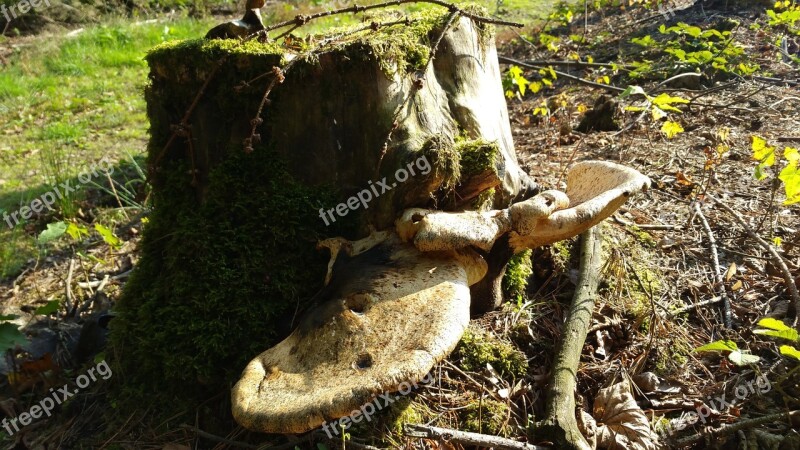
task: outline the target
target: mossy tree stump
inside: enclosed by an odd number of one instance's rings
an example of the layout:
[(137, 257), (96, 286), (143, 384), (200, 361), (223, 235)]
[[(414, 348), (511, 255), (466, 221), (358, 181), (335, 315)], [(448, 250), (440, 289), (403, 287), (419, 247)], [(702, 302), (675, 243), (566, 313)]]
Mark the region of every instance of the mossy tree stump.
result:
[[(194, 40), (160, 45), (149, 54), (150, 80), (146, 95), (151, 128), (149, 151), (154, 209), (144, 233), (141, 260), (127, 287), (113, 329), (113, 350), (128, 397), (155, 390), (161, 404), (186, 405), (228, 390), (250, 359), (286, 336), (323, 284), (328, 256), (315, 250), (318, 239), (341, 235), (353, 240), (365, 236), (371, 227), (379, 230), (392, 226), (399, 213), (410, 206), (453, 210), (508, 206), (513, 199), (531, 195), (536, 187), (517, 165), (491, 27), (462, 16), (446, 28), (450, 14), (425, 13), (393, 26), (359, 27), (300, 42), (293, 48), (272, 42), (220, 40)], [(392, 187), (369, 200), (326, 225), (320, 214), (384, 180)], [(430, 171), (419, 170), (404, 183), (396, 174), (422, 158), (430, 165)], [(439, 36), (443, 36), (432, 60), (431, 49)], [(268, 86), (272, 86), (267, 103), (261, 104)]]

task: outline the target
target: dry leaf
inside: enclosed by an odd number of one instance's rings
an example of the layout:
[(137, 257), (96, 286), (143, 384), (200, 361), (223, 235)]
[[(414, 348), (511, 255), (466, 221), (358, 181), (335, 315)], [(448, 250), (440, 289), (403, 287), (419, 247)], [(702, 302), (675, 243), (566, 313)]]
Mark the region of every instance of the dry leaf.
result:
[(737, 269), (737, 265), (733, 262), (728, 269), (725, 274), (725, 280), (728, 281), (736, 274)]
[(576, 413), (577, 424), (578, 428), (592, 449), (597, 449), (597, 425), (593, 417), (587, 412), (580, 408), (577, 415)]
[(647, 418), (632, 396), (628, 382), (624, 381), (607, 388), (601, 389), (595, 399), (593, 415), (597, 422), (598, 436), (597, 447), (612, 450), (653, 450), (657, 448), (658, 436), (652, 432)]

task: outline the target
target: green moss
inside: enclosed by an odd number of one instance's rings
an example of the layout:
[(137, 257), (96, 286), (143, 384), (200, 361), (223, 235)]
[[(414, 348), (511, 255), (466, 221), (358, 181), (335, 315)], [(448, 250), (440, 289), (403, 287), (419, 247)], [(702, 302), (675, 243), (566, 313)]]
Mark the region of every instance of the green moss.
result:
[(502, 376), (507, 377), (522, 378), (527, 374), (528, 362), (524, 354), (512, 344), (497, 337), (492, 334), (471, 325), (466, 331), (452, 355), (453, 360), (458, 361), (459, 366), (468, 371), (479, 371), (484, 369), (488, 363)]
[(128, 392), (158, 386), (161, 393), (168, 393), (189, 404), (208, 392), (217, 392), (236, 381), (245, 364), (256, 355), (273, 345), (290, 330), (276, 328), (273, 324), (288, 323), (298, 303), (309, 298), (321, 286), (325, 271), (326, 256), (315, 251), (314, 242), (324, 232), (315, 211), (329, 200), (328, 195), (295, 183), (271, 152), (262, 148), (249, 155), (237, 151), (211, 173), (205, 202), (198, 202), (190, 185), (185, 163), (173, 162), (162, 169), (161, 187), (155, 193), (155, 210), (144, 233), (141, 259), (118, 306), (112, 337)]
[(571, 238), (571, 239), (555, 242), (550, 247), (553, 260), (557, 268), (562, 272), (567, 271), (572, 255), (572, 251), (573, 247), (577, 241), (577, 238)]
[(480, 193), (475, 199), (472, 204), (474, 210), (479, 211), (487, 211), (493, 208), (496, 192), (496, 188), (490, 188)]
[(528, 280), (533, 272), (533, 267), (531, 259), (532, 250), (526, 250), (513, 256), (509, 262), (502, 283), (504, 292), (512, 298), (520, 302), (525, 295)]
[(460, 173), (462, 178), (468, 178), (471, 176), (483, 173), (489, 170), (496, 170), (497, 161), (500, 156), (500, 150), (498, 145), (481, 139), (476, 140), (461, 140), (457, 142), (455, 147), (460, 156), (459, 160), (460, 166)]
[(657, 243), (653, 236), (647, 232), (635, 226), (631, 226), (629, 229), (636, 237), (638, 241), (646, 247), (652, 249), (657, 248)]
[(479, 401), (473, 401), (460, 411), (461, 426), (459, 428), (464, 431), (501, 436), (508, 436), (511, 428), (508, 426), (510, 413), (508, 405), (499, 401), (488, 399), (483, 399)]

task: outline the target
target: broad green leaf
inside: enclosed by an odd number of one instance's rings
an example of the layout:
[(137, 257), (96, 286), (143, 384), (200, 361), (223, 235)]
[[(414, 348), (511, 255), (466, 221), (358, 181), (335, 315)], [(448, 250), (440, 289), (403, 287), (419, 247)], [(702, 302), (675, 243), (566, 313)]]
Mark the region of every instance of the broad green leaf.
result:
[(70, 222), (66, 229), (66, 233), (75, 241), (80, 241), (82, 237), (89, 235), (89, 231), (86, 227)]
[(625, 91), (620, 94), (619, 95), (620, 98), (625, 98), (630, 96), (639, 94), (642, 95), (646, 95), (646, 94), (643, 88), (639, 86), (633, 85), (626, 87)]
[(34, 311), (34, 315), (49, 315), (57, 312), (60, 306), (60, 300), (51, 300), (45, 305), (38, 308)]
[(757, 325), (761, 327), (766, 328), (773, 330), (780, 331), (788, 329), (792, 329), (786, 325), (782, 321), (772, 318), (765, 318), (758, 321)]
[(16, 325), (11, 323), (6, 322), (4, 323), (0, 323), (0, 352), (5, 353), (7, 350), (15, 348), (16, 345), (25, 343), (27, 339), (24, 334), (21, 333)]
[(772, 330), (759, 329), (752, 331), (756, 334), (775, 337), (784, 339), (792, 341), (798, 341), (798, 333), (795, 329), (776, 330)]
[(744, 353), (738, 350), (732, 352), (728, 355), (728, 359), (734, 364), (738, 366), (743, 366), (756, 363), (760, 360), (759, 356), (748, 353)]
[(751, 139), (753, 154), (753, 159), (759, 162), (766, 167), (774, 165), (775, 161), (775, 147), (769, 146), (766, 140), (756, 135), (752, 135)]
[(20, 316), (15, 315), (11, 314), (13, 315), (0, 315), (0, 321), (8, 321), (13, 320), (18, 318)]
[(101, 236), (106, 243), (114, 249), (119, 249), (122, 245), (122, 241), (117, 237), (114, 234), (110, 229), (96, 222), (95, 228)]
[(779, 350), (781, 355), (787, 356), (800, 360), (800, 351), (794, 347), (792, 346), (784, 345), (782, 346), (781, 346)]
[(47, 229), (41, 232), (38, 238), (38, 242), (40, 245), (44, 245), (61, 237), (66, 231), (67, 227), (66, 223), (62, 222), (56, 222), (47, 225)]
[(755, 167), (754, 171), (754, 175), (753, 175), (756, 180), (760, 181), (768, 177), (768, 175), (765, 171), (764, 169), (768, 167), (763, 164), (759, 164)]
[(728, 340), (719, 340), (702, 346), (695, 349), (694, 352), (711, 351), (737, 351), (738, 347), (736, 343), (732, 341)]
[(788, 205), (800, 202), (800, 163), (795, 161), (787, 165), (780, 173), (778, 178), (784, 183), (786, 198), (783, 205)]
[(663, 124), (661, 131), (665, 134), (668, 139), (672, 139), (674, 137), (678, 134), (685, 132), (683, 128), (678, 122), (668, 121)]

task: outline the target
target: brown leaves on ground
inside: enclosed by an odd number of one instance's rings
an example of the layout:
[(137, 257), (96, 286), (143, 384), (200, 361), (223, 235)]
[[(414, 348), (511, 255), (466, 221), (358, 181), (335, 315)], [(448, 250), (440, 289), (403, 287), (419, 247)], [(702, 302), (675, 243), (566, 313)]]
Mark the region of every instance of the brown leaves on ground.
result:
[(643, 411), (637, 404), (631, 392), (631, 388), (627, 380), (599, 390), (594, 403), (593, 416), (597, 423), (597, 448), (603, 448), (611, 450), (619, 449), (634, 450), (653, 450), (658, 448), (658, 436), (651, 431), (649, 421)]

